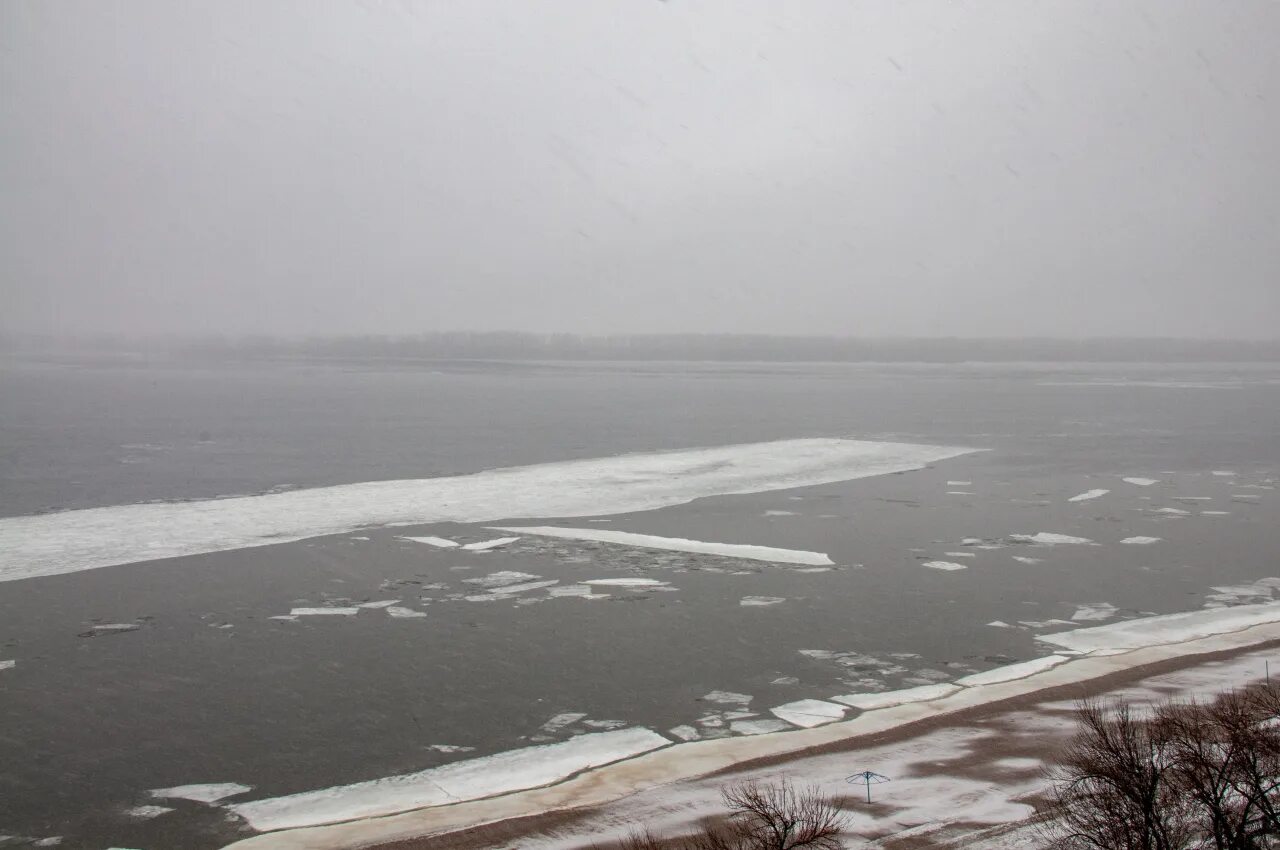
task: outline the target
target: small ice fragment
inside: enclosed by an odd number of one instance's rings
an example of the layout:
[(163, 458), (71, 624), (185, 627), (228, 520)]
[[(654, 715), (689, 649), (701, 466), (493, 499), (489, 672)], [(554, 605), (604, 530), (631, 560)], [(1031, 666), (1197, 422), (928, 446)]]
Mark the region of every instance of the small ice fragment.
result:
[(1004, 628), (1014, 628), (1010, 624), (1000, 620), (996, 620), (988, 623), (986, 625), (991, 627)]
[(781, 720), (762, 719), (760, 720), (736, 720), (730, 723), (730, 730), (736, 734), (745, 735), (754, 735), (785, 731), (791, 728), (787, 723)]
[(1162, 508), (1153, 509), (1152, 512), (1161, 514), (1177, 516), (1188, 516), (1189, 512), (1181, 509), (1169, 507), (1160, 507)]
[(970, 496), (976, 495), (975, 493), (968, 491), (950, 490), (952, 491), (946, 491), (945, 495)]
[(763, 515), (767, 517), (792, 516), (796, 516), (796, 513), (792, 511), (780, 510), (766, 510)]
[(596, 594), (593, 588), (587, 585), (581, 584), (576, 584), (553, 587), (548, 590), (548, 595), (552, 597), (572, 597), (594, 599), (608, 598), (608, 594)]
[(793, 686), (799, 684), (799, 680), (797, 677), (789, 676), (784, 676), (772, 680), (770, 684), (778, 686)]
[(945, 552), (944, 555), (951, 557), (976, 558), (976, 554), (971, 552)]
[(1229, 516), (1231, 512), (1225, 511), (1211, 511), (1207, 510), (1205, 511), (1201, 511), (1200, 516)]
[(769, 710), (777, 717), (793, 725), (808, 728), (821, 725), (842, 719), (847, 710), (845, 706), (830, 702), (812, 699), (804, 699), (778, 706)]
[(659, 580), (643, 578), (612, 578), (606, 579), (588, 580), (581, 583), (586, 585), (597, 586), (640, 587), (664, 586), (668, 583)]
[(799, 568), (794, 570), (794, 572), (801, 573), (819, 573), (831, 571), (832, 567), (809, 567), (805, 568)]
[(700, 734), (693, 726), (685, 725), (682, 725), (669, 729), (669, 734), (683, 741), (692, 741), (700, 738)]
[(1134, 545), (1149, 545), (1161, 541), (1162, 538), (1149, 536), (1133, 536), (1121, 540), (1120, 543)]
[(487, 551), (508, 545), (519, 540), (519, 537), (514, 536), (493, 539), (493, 540), (469, 543), (461, 547), (465, 550), (474, 551)]
[(102, 633), (122, 633), (141, 629), (141, 625), (134, 623), (112, 623), (110, 624), (99, 624), (92, 626), (92, 631)]
[(154, 805), (141, 805), (124, 810), (123, 814), (128, 817), (139, 819), (151, 819), (175, 810), (169, 807)]
[(406, 607), (398, 606), (390, 606), (385, 609), (389, 617), (396, 618), (423, 618), (428, 617), (426, 613)]
[(367, 536), (354, 536), (350, 538), (352, 540), (367, 541), (371, 539)]
[(358, 603), (353, 607), (364, 609), (372, 609), (387, 608), (396, 604), (401, 600), (395, 599), (385, 600)]
[(357, 614), (360, 609), (356, 607), (301, 607), (291, 609), (290, 617), (309, 616), (351, 616)]
[(1024, 556), (1019, 556), (1016, 555), (1012, 556), (1013, 560), (1026, 564), (1038, 564), (1043, 562), (1043, 559)]
[(148, 792), (151, 797), (162, 799), (182, 799), (210, 804), (251, 791), (253, 787), (235, 783), (208, 783), (206, 784), (193, 784), (152, 790)]
[(722, 704), (740, 705), (744, 706), (750, 703), (753, 698), (751, 695), (716, 690), (704, 695), (701, 699), (704, 701)]
[(456, 548), (460, 545), (455, 541), (445, 538), (434, 536), (404, 536), (399, 539), (427, 544), (439, 548)]
[(926, 561), (921, 564), (922, 566), (937, 570), (950, 571), (962, 570), (967, 569), (967, 565), (944, 561)]
[(1210, 473), (1214, 476), (1223, 477), (1232, 477), (1237, 475), (1236, 471), (1222, 470), (1215, 470)]
[(434, 744), (426, 747), (428, 749), (447, 754), (461, 753), (474, 751), (476, 747), (452, 745)]
[(268, 619), (275, 620), (292, 622), (296, 622), (298, 619), (298, 617), (293, 615), (273, 615), (268, 617)]
[(1046, 546), (1052, 546), (1061, 544), (1094, 545), (1094, 541), (1086, 538), (1054, 533), (1040, 532), (1032, 535), (1022, 534), (1010, 535), (1009, 540), (1020, 543), (1028, 543)]
[(558, 584), (559, 580), (554, 579), (510, 585), (506, 585), (489, 590), (492, 593), (517, 594), (532, 590), (551, 587)]
[(1095, 499), (1108, 494), (1111, 490), (1103, 489), (1093, 489), (1070, 498), (1069, 497), (1068, 502), (1081, 502)]
[(16, 660), (0, 660), (0, 670), (13, 669), (16, 665)]
[(63, 836), (52, 836), (40, 839), (34, 842), (32, 846), (37, 847), (53, 847), (61, 845), (63, 841)]
[(786, 601), (786, 598), (781, 597), (759, 596), (748, 596), (741, 599), (739, 605), (745, 607), (757, 607), (774, 605)]
[(1122, 479), (1124, 482), (1138, 486), (1147, 487), (1159, 482), (1157, 479), (1138, 477), (1126, 477)]
[(969, 481), (950, 480), (945, 483), (949, 487), (964, 487), (971, 486), (973, 482)]

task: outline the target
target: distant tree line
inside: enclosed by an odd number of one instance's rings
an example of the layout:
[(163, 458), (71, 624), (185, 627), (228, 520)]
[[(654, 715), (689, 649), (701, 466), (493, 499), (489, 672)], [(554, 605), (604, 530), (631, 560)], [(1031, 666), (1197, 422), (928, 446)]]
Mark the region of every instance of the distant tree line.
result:
[(145, 338), (105, 335), (59, 338), (14, 335), (0, 339), (0, 350), (12, 353), (72, 352), (118, 356), (135, 355), (209, 361), (283, 359), (388, 360), (634, 361), (899, 362), (1237, 362), (1280, 362), (1280, 340), (1211, 340), (1127, 338), (1088, 339), (864, 338), (718, 334), (626, 335), (545, 334), (522, 332), (457, 332), (389, 335), (286, 337), (261, 335)]

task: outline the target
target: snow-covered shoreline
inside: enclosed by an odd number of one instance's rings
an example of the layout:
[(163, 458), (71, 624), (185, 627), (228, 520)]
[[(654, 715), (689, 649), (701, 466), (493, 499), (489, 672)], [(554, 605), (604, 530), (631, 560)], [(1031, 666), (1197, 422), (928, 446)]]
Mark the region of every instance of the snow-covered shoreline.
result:
[[(997, 669), (927, 693), (901, 694), (903, 700), (894, 700), (890, 694), (855, 718), (800, 730), (738, 738), (695, 741), (662, 748), (529, 790), (484, 797), (381, 817), (267, 833), (230, 845), (238, 850), (281, 850), (299, 848), (335, 850), (446, 832), (564, 807), (602, 804), (642, 790), (703, 775), (754, 759), (787, 756), (804, 750), (853, 739), (1060, 686), (1086, 682), (1096, 678), (1186, 656), (1241, 648), (1280, 638), (1280, 604), (1264, 604), (1150, 618), (1158, 627), (1143, 630), (1142, 619), (1077, 631), (1083, 642), (1095, 648), (1075, 656), (1055, 655)], [(332, 811), (316, 810), (311, 821), (325, 824)], [(329, 800), (343, 788), (314, 792)], [(306, 815), (295, 812), (292, 823), (306, 822)], [(1147, 643), (1136, 645), (1144, 633)]]

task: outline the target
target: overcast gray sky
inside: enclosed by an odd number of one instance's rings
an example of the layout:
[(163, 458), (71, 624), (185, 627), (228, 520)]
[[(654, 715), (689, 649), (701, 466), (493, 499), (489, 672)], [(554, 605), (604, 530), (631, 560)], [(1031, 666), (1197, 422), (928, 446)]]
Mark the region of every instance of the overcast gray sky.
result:
[(450, 2), (4, 0), (0, 5), (0, 317), (7, 330), (345, 333), (504, 329), (604, 332), (754, 332), (872, 335), (1156, 335), (1277, 337), (1280, 318), (1280, 3), (1219, 0), (910, 2), (835, 0), (454, 0)]

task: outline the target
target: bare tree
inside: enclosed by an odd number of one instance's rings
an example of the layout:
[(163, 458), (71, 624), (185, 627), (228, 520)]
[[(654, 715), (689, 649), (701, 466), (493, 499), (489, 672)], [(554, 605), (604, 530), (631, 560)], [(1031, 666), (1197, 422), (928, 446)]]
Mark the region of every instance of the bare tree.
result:
[(724, 789), (721, 793), (730, 814), (722, 823), (706, 826), (697, 834), (664, 841), (653, 836), (647, 831), (633, 833), (623, 842), (621, 850), (840, 850), (843, 846), (839, 838), (847, 819), (836, 802), (811, 786), (798, 789), (785, 779), (778, 784), (762, 785), (753, 781), (742, 782)]
[(1269, 685), (1221, 694), (1210, 703), (1165, 703), (1155, 708), (1149, 720), (1137, 719), (1127, 705), (1105, 706), (1087, 701), (1077, 710), (1081, 729), (1058, 762), (1048, 821), (1053, 846), (1067, 850), (1262, 850), (1280, 838), (1280, 690)]

